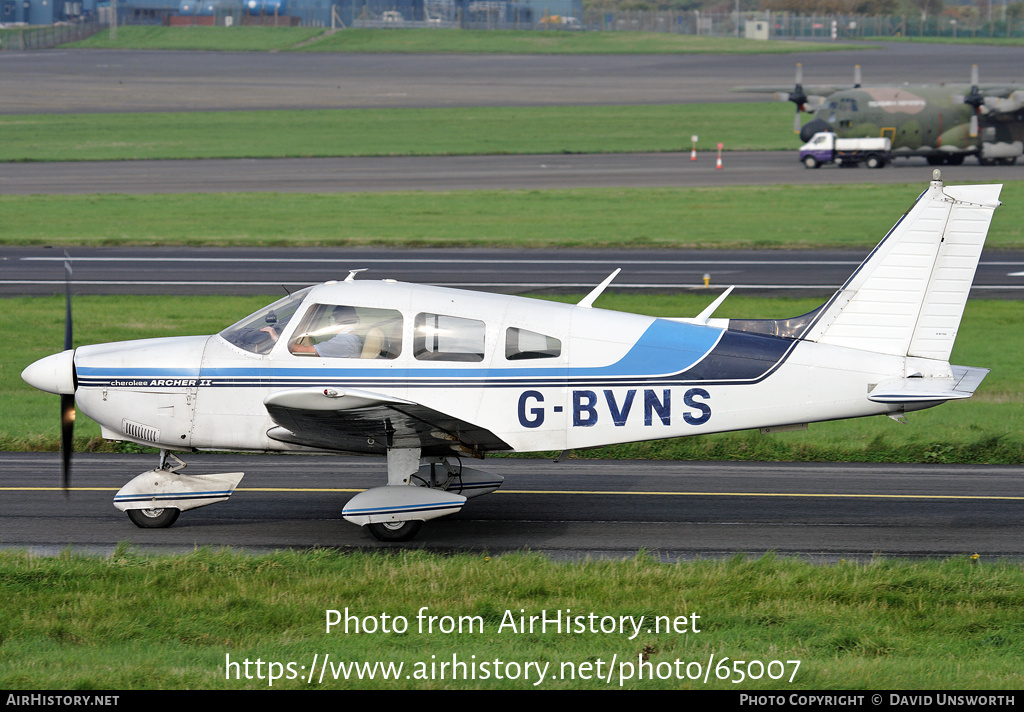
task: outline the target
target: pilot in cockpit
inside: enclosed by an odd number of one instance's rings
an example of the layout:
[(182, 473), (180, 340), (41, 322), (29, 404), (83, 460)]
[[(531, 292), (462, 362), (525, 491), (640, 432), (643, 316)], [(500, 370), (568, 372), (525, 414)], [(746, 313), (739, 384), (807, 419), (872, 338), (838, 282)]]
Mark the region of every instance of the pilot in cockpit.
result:
[(363, 351), (363, 338), (355, 332), (359, 324), (359, 317), (354, 307), (341, 305), (334, 307), (329, 316), (327, 326), (318, 332), (323, 335), (319, 343), (313, 344), (306, 339), (300, 339), (290, 345), (290, 351), (295, 354), (305, 354), (336, 358), (359, 358)]

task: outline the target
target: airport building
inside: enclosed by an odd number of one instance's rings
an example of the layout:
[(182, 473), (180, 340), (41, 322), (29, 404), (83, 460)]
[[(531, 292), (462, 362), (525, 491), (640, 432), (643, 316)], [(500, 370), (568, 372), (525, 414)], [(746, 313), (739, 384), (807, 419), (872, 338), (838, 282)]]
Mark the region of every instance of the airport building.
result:
[(94, 17), (96, 0), (77, 0), (65, 2), (61, 0), (0, 0), (0, 25), (14, 25), (18, 24), (33, 25), (51, 25), (57, 22), (75, 20), (81, 18), (90, 19)]
[[(384, 27), (421, 26), (505, 29), (518, 27), (525, 29), (541, 26), (575, 29), (582, 14), (582, 0), (118, 0), (116, 4), (118, 24), (223, 25), (275, 24), (330, 27)], [(58, 22), (89, 20), (109, 21), (112, 3), (106, 0), (0, 0), (0, 24), (48, 25)]]

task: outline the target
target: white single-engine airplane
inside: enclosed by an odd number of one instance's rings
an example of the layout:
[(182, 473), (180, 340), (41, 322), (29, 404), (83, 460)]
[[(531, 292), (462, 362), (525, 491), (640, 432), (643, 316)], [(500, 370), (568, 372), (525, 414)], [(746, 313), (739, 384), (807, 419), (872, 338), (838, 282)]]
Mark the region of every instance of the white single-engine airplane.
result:
[(160, 466), (135, 478), (116, 494), (113, 504), (141, 527), (169, 527), (181, 511), (228, 499), (243, 474), (183, 476), (183, 463), (169, 452), (207, 450), (366, 453), (387, 456), (387, 484), (355, 495), (343, 509), (343, 516), (386, 541), (408, 540), (424, 521), (459, 511), (468, 498), (496, 490), (503, 478), (463, 466), (461, 457), (497, 452), (554, 451), (733, 430), (803, 428), (810, 422), (879, 415), (902, 419), (904, 413), (971, 396), (988, 370), (950, 365), (949, 358), (1001, 185), (944, 187), (937, 173), (929, 187), (831, 299), (809, 314), (782, 320), (727, 320), (711, 316), (728, 291), (695, 318), (657, 318), (592, 308), (614, 273), (576, 306), (495, 294), (349, 278), (298, 291), (212, 336), (164, 338), (71, 348), (69, 326), (64, 351), (34, 362), (21, 375), (33, 387), (62, 396), (65, 488), (67, 484), (74, 402), (101, 425), (103, 437), (161, 448)]

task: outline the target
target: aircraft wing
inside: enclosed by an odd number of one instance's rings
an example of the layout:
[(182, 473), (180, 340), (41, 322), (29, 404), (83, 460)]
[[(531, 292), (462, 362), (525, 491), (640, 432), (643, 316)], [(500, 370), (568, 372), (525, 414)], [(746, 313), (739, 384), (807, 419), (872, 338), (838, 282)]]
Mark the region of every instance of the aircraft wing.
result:
[(1019, 111), (1024, 105), (1024, 88), (1017, 86), (1007, 86), (994, 88), (982, 88), (981, 93), (984, 98), (984, 106), (988, 113), (1013, 113)]
[[(794, 86), (792, 83), (787, 85), (767, 85), (734, 87), (730, 91), (736, 92), (753, 93), (769, 93), (776, 94), (780, 100), (788, 100), (789, 93), (794, 91)], [(839, 90), (854, 88), (853, 84), (843, 85), (810, 85), (805, 84), (801, 86), (807, 95), (826, 97)]]
[(510, 446), (487, 429), (413, 402), (355, 389), (298, 388), (276, 392), (265, 399), (264, 404), (271, 418), (279, 426), (268, 431), (268, 437), (278, 441), (328, 450), (382, 455), (389, 448), (421, 448), (423, 455), (480, 455), (483, 451), (512, 450)]
[(1017, 84), (980, 84), (979, 89), (980, 93), (985, 96), (1003, 97), (1007, 97), (1016, 92), (1024, 91), (1024, 86)]

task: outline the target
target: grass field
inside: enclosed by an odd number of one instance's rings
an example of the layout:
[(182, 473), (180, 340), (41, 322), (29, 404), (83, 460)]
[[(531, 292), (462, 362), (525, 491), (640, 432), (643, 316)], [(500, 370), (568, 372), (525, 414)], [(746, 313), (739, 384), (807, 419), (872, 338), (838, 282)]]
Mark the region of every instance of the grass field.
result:
[(662, 106), (597, 106), (386, 109), (89, 114), (0, 115), (0, 131), (5, 137), (0, 146), (0, 161), (44, 161), (424, 155), (604, 153), (690, 150), (692, 134), (700, 135), (699, 150), (713, 150), (720, 141), (727, 150), (797, 150), (801, 142), (791, 131), (793, 111), (788, 104), (771, 101), (739, 104), (686, 104)]
[[(310, 194), (166, 194), (160, 195), (0, 196), (0, 245), (32, 244), (72, 246), (149, 245), (350, 246), (375, 245), (386, 247), (465, 246), (542, 248), (583, 246), (592, 247), (752, 248), (783, 249), (822, 247), (868, 250), (875, 245), (912, 204), (925, 185), (785, 186), (708, 188), (598, 189)], [(995, 248), (1024, 248), (1024, 181), (1005, 184), (987, 244)]]
[(545, 54), (762, 54), (828, 51), (870, 48), (870, 45), (835, 45), (819, 42), (761, 42), (742, 39), (641, 32), (595, 32), (429, 29), (367, 29), (354, 27), (333, 33), (321, 29), (303, 28), (241, 27), (142, 27), (124, 26), (118, 28), (116, 41), (111, 42), (107, 32), (100, 32), (85, 40), (64, 46), (69, 48), (255, 51), (286, 50), (311, 52)]
[[(945, 562), (878, 561), (820, 566), (772, 557), (664, 564), (641, 555), (632, 560), (555, 563), (541, 556), (436, 555), (413, 551), (378, 554), (320, 551), (243, 556), (205, 551), (179, 557), (143, 556), (123, 546), (108, 559), (63, 556), (40, 559), (17, 552), (0, 552), (0, 589), (9, 603), (0, 610), (0, 687), (7, 690), (260, 689), (608, 689), (831, 690), (1020, 690), (1024, 567), (962, 556)], [(403, 665), (389, 680), (379, 665), (373, 679), (331, 678), (349, 663)], [(574, 617), (572, 631), (522, 629), (521, 619), (545, 614)], [(327, 610), (350, 616), (347, 635), (342, 622), (327, 630)], [(333, 664), (321, 682), (313, 657)]]

